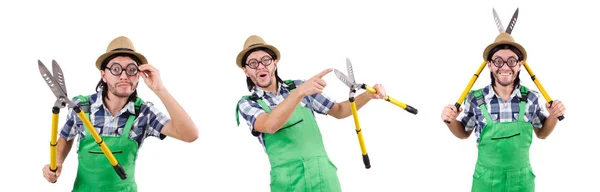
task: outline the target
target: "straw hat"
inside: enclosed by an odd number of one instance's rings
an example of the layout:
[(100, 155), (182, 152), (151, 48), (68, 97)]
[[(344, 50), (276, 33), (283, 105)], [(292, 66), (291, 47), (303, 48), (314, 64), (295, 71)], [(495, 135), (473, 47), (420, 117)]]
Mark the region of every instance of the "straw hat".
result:
[(262, 47), (267, 48), (274, 52), (278, 58), (276, 59), (280, 59), (280, 54), (279, 50), (275, 47), (266, 43), (262, 38), (256, 35), (250, 35), (252, 36), (248, 37), (244, 44), (243, 49), (244, 50), (240, 51), (237, 57), (236, 62), (238, 67), (242, 69), (242, 63), (244, 63), (244, 61), (242, 61), (243, 57), (246, 53), (252, 49)]
[(492, 49), (498, 45), (504, 44), (508, 44), (514, 46), (523, 54), (523, 58), (518, 58), (525, 62), (527, 58), (527, 54), (523, 46), (522, 46), (514, 41), (513, 37), (509, 34), (505, 32), (499, 34), (496, 38), (494, 42), (486, 47), (483, 53), (483, 60), (487, 60), (488, 55)]
[(139, 65), (143, 64), (147, 64), (148, 62), (145, 56), (135, 51), (134, 45), (133, 44), (130, 39), (124, 36), (120, 36), (112, 40), (109, 44), (107, 48), (106, 53), (102, 54), (97, 60), (96, 62), (96, 66), (99, 70), (103, 61), (110, 56), (114, 54), (121, 53), (128, 53), (134, 55), (140, 59), (141, 63), (137, 64)]

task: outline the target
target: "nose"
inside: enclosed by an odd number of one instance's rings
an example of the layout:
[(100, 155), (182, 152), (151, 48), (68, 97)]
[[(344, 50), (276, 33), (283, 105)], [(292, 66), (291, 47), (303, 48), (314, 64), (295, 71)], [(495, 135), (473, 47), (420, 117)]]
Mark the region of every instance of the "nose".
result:
[(511, 67), (508, 65), (509, 64), (505, 62), (501, 68), (499, 69), (509, 69), (510, 71)]
[(128, 78), (126, 71), (122, 71), (122, 72), (119, 77), (120, 80), (127, 80)]
[(257, 70), (264, 69), (267, 67), (261, 62), (258, 64)]

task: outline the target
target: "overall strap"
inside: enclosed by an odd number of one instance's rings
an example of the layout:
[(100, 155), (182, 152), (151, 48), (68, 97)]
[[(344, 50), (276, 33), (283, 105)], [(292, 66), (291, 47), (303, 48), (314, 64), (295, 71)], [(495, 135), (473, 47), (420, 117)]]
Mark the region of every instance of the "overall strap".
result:
[[(246, 99), (250, 99), (257, 102), (263, 109), (267, 113), (269, 113), (271, 111), (269, 106), (261, 99), (255, 95), (246, 95), (241, 98), (240, 101)], [(239, 127), (240, 122), (239, 119), (239, 105), (236, 105), (236, 109), (235, 113), (236, 117), (236, 122)]]
[[(127, 138), (129, 137), (129, 133), (131, 130), (133, 126), (133, 124), (135, 120), (139, 114), (140, 108), (143, 103), (144, 103), (142, 99), (138, 97), (135, 102), (134, 105), (135, 112), (129, 116), (122, 133), (124, 133), (120, 136), (123, 138)], [(141, 139), (145, 133), (144, 131), (141, 138), (140, 136)]]
[[(75, 96), (79, 101), (78, 105), (79, 105), (81, 109), (84, 113), (90, 122), (91, 122), (90, 115), (90, 95), (79, 95)], [(84, 136), (90, 135), (89, 131), (87, 129), (84, 123)], [(93, 123), (92, 124), (93, 126)]]
[(289, 87), (287, 88), (291, 91), (290, 92), (296, 88), (296, 85), (293, 80), (284, 80), (284, 83)]
[(525, 86), (521, 85), (520, 88), (521, 96), (520, 100), (519, 119), (520, 121), (524, 121), (524, 117), (527, 101), (529, 92), (527, 88)]
[(479, 106), (485, 119), (486, 119), (487, 124), (489, 124), (493, 123), (493, 120), (491, 118), (487, 109), (481, 89), (476, 90), (470, 92), (473, 93), (477, 102), (477, 106)]

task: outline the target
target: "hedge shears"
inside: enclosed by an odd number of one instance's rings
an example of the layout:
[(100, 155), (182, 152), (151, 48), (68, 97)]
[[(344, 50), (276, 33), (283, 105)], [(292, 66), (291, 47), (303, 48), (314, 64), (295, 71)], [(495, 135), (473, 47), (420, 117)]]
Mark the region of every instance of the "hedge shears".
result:
[(53, 72), (51, 73), (39, 59), (38, 62), (38, 67), (43, 79), (57, 98), (52, 109), (52, 125), (51, 130), (50, 153), (50, 170), (56, 173), (57, 167), (57, 150), (58, 118), (61, 107), (62, 108), (68, 107), (73, 109), (77, 114), (102, 150), (104, 154), (108, 159), (121, 179), (124, 180), (128, 177), (124, 169), (118, 162), (106, 144), (99, 135), (90, 121), (81, 109), (79, 105), (70, 100), (67, 95), (64, 75), (58, 63), (54, 60), (52, 62), (52, 66)]
[[(464, 102), (465, 98), (475, 82), (487, 63), (486, 61), (483, 61), (478, 69), (468, 84), (463, 91), (461, 95), (456, 102), (455, 106), (458, 110), (463, 102)], [(511, 34), (517, 21), (519, 9), (517, 8), (512, 17), (508, 26), (505, 30), (494, 8), (493, 13), (495, 23), (500, 33), (506, 33)], [(545, 99), (551, 106), (553, 102), (552, 100), (539, 81), (536, 77), (531, 69), (528, 65), (527, 62), (523, 62), (523, 66), (524, 65), (531, 78), (534, 82), (537, 88), (538, 88)], [(557, 118), (561, 121), (565, 118), (562, 115)], [(451, 122), (447, 120), (444, 120), (445, 123), (450, 124)]]
[[(350, 88), (349, 96), (349, 100), (351, 107), (352, 113), (361, 150), (365, 166), (368, 170), (371, 166), (367, 151), (365, 146), (359, 121), (358, 117), (357, 108), (355, 102), (355, 96), (356, 92), (360, 89), (364, 89), (373, 94), (378, 93), (374, 88), (370, 87), (365, 84), (361, 83), (360, 84), (355, 82), (354, 74), (351, 62), (347, 57), (346, 60), (346, 64), (348, 76), (347, 76), (340, 71), (334, 68), (335, 75), (345, 84)], [(417, 109), (409, 105), (403, 103), (389, 96), (386, 96), (385, 100), (393, 104), (402, 108), (411, 113), (416, 115), (419, 111)]]

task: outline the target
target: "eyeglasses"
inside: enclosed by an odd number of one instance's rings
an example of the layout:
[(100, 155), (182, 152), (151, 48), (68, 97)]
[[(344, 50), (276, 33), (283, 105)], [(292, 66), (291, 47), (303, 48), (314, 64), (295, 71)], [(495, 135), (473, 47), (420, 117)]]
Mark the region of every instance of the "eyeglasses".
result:
[[(132, 63), (132, 64), (127, 65), (125, 69), (126, 75), (130, 76), (134, 76), (138, 74), (139, 69), (137, 65)], [(120, 64), (116, 63), (112, 65), (111, 65), (109, 69), (112, 75), (113, 74), (115, 76), (119, 76), (122, 74), (123, 70), (122, 66)]]
[(251, 69), (255, 69), (258, 68), (259, 64), (259, 63), (266, 67), (267, 66), (268, 66), (272, 63), (273, 59), (269, 56), (266, 55), (262, 57), (260, 61), (259, 61), (256, 59), (252, 59), (245, 65), (248, 65)]
[(510, 67), (514, 67), (518, 64), (518, 60), (516, 58), (512, 57), (508, 58), (506, 61), (499, 57), (497, 59), (496, 57), (493, 61), (494, 66), (498, 67), (496, 68), (501, 68), (506, 64)]

